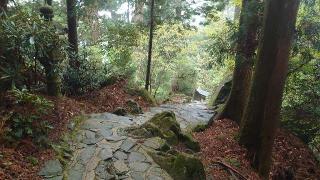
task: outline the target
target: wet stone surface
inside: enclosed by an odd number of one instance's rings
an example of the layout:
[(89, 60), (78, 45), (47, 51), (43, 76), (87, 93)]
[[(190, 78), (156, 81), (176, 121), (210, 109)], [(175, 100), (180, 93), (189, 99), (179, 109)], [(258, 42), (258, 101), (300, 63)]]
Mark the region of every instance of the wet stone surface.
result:
[(165, 111), (173, 111), (176, 115), (177, 119), (180, 124), (182, 129), (195, 125), (208, 122), (213, 113), (200, 103), (193, 103), (181, 105), (163, 105), (159, 107), (150, 108), (150, 111), (135, 117), (118, 116), (110, 113), (94, 114), (90, 115), (88, 119), (84, 121), (77, 133), (75, 141), (71, 143), (72, 149), (74, 150), (72, 160), (63, 168), (58, 160), (49, 161), (45, 167), (38, 173), (46, 179), (55, 179), (59, 180), (63, 178), (70, 180), (98, 180), (113, 179), (154, 180), (168, 180), (172, 179), (165, 170), (161, 169), (146, 152), (145, 149), (160, 149), (165, 142), (159, 138), (150, 138), (142, 141), (126, 135), (123, 129), (134, 126), (141, 125), (157, 113)]

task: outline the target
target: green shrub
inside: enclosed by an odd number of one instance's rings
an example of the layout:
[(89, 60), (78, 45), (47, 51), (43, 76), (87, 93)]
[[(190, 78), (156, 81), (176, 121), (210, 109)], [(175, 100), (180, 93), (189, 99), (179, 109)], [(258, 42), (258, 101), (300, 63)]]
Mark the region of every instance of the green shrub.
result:
[(27, 8), (23, 6), (20, 6), (16, 8), (14, 13), (9, 15), (1, 20), (0, 29), (0, 46), (1, 50), (0, 59), (0, 91), (9, 90), (16, 88), (21, 88), (26, 87), (30, 89), (30, 86), (36, 81), (43, 81), (45, 74), (49, 79), (44, 83), (50, 82), (50, 76), (57, 75), (54, 77), (59, 78), (62, 63), (66, 58), (66, 50), (67, 44), (63, 36), (61, 36), (57, 33), (57, 29), (54, 23), (45, 21), (40, 17), (38, 12), (32, 12)]
[(45, 115), (51, 110), (53, 109), (53, 104), (49, 101), (42, 97), (30, 93), (26, 90), (18, 90), (16, 89), (11, 91), (11, 94), (14, 100), (12, 109), (9, 114), (9, 118), (7, 122), (9, 126), (8, 125), (8, 130), (6, 133), (8, 140), (18, 140), (23, 138), (30, 137), (37, 143), (41, 145), (47, 142), (47, 135), (49, 131), (52, 127), (47, 121), (43, 121), (41, 118)]
[(63, 76), (64, 78), (64, 91), (68, 94), (81, 94), (92, 90), (99, 89), (103, 83), (104, 84), (107, 81), (108, 77), (108, 75), (106, 71), (106, 66), (102, 61), (95, 51), (96, 47), (89, 47), (91, 48), (82, 49), (81, 54), (79, 59), (80, 65), (79, 69), (74, 69), (70, 67), (65, 71)]

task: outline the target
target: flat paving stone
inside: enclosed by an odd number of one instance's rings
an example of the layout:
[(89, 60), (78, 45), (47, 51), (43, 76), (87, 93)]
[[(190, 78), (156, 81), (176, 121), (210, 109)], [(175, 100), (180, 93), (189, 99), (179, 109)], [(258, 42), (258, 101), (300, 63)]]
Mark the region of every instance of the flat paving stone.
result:
[(132, 179), (137, 180), (144, 180), (144, 173), (140, 172), (131, 172), (131, 175)]
[(113, 135), (113, 131), (110, 129), (100, 129), (98, 133), (100, 133), (98, 134), (105, 138), (107, 138)]
[(78, 163), (70, 169), (67, 174), (68, 180), (78, 180), (82, 179), (83, 176), (85, 172), (85, 168), (84, 165)]
[(91, 145), (95, 144), (101, 140), (102, 140), (102, 136), (95, 132), (88, 130), (86, 130), (84, 136), (83, 140), (82, 141), (84, 144)]
[(160, 176), (154, 175), (149, 175), (148, 177), (147, 175), (147, 180), (164, 180), (164, 178)]
[(83, 163), (81, 164), (86, 164), (91, 158), (94, 154), (96, 150), (96, 147), (94, 146), (89, 146), (85, 148), (81, 151), (81, 152), (78, 158), (79, 161)]
[(124, 161), (119, 160), (115, 162), (114, 163), (114, 167), (118, 175), (119, 174), (124, 174), (128, 172), (129, 170), (128, 166), (127, 165)]
[(114, 157), (119, 160), (127, 160), (128, 159), (128, 155), (125, 153), (119, 150), (120, 151), (116, 151), (114, 154)]
[(47, 162), (46, 162), (44, 167), (42, 168), (38, 174), (38, 175), (46, 177), (53, 177), (57, 176), (62, 175), (62, 170), (63, 172), (62, 166), (59, 160), (51, 160)]
[(127, 138), (127, 139), (123, 141), (120, 147), (120, 149), (124, 150), (125, 152), (129, 152), (129, 151), (132, 147), (136, 145), (136, 141), (131, 139), (132, 138)]
[(109, 173), (106, 169), (107, 165), (105, 161), (101, 161), (98, 165), (95, 171), (96, 178), (99, 179), (104, 179), (102, 180), (109, 179), (113, 179), (114, 177), (113, 175), (109, 174)]
[(131, 152), (129, 155), (128, 161), (130, 162), (128, 163), (137, 162), (142, 162), (146, 160), (146, 157), (144, 156), (145, 155), (139, 152)]
[(151, 165), (149, 163), (141, 162), (132, 162), (134, 163), (129, 163), (129, 166), (132, 171), (140, 172), (144, 172), (148, 170), (148, 169)]
[(107, 148), (105, 148), (101, 149), (99, 153), (99, 157), (103, 160), (107, 160), (112, 158), (113, 157), (113, 153), (111, 147)]

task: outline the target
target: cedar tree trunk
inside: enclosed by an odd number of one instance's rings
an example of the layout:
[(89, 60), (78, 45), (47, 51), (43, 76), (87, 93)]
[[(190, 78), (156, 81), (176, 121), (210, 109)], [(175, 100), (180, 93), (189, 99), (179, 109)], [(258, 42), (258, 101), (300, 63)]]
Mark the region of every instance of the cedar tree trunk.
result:
[(260, 0), (243, 0), (241, 13), (240, 16), (239, 33), (237, 45), (237, 50), (236, 55), (235, 66), (233, 74), (232, 88), (228, 99), (224, 108), (221, 113), (216, 117), (219, 119), (227, 118), (233, 120), (240, 124), (240, 122), (249, 94), (250, 87), (253, 68), (255, 54), (257, 46), (257, 38), (258, 30), (260, 22), (259, 14), (261, 5)]
[(279, 123), (279, 117), (283, 91), (287, 74), (289, 54), (290, 50), (292, 37), (294, 32), (299, 0), (267, 0), (265, 10), (263, 33), (259, 46), (258, 58), (251, 88), (251, 91), (247, 106), (243, 116), (240, 137), (240, 143), (247, 147), (253, 160), (253, 166), (258, 170), (261, 177), (266, 179), (268, 178), (271, 162), (271, 156), (272, 148), (278, 123)]

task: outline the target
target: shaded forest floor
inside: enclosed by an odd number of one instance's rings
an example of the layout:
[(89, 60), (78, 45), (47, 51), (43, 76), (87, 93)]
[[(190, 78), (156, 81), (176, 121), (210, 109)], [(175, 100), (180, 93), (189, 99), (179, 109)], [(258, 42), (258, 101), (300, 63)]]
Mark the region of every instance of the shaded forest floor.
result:
[[(217, 121), (209, 128), (203, 132), (195, 133), (195, 138), (200, 142), (201, 150), (201, 158), (206, 168), (207, 173), (215, 179), (220, 180), (228, 179), (233, 176), (243, 176), (242, 179), (246, 179), (255, 180), (259, 179), (257, 173), (253, 170), (247, 157), (247, 152), (245, 148), (240, 146), (236, 139), (238, 138), (239, 127), (235, 122), (226, 119)], [(316, 180), (320, 178), (320, 166), (309, 148), (299, 139), (285, 130), (282, 129), (278, 131), (273, 150), (273, 163), (270, 178), (279, 180), (288, 179), (312, 179)]]
[[(240, 173), (246, 179), (259, 179), (258, 176), (251, 167), (246, 155), (246, 150), (237, 143), (237, 139), (239, 128), (233, 121), (227, 120), (220, 120), (215, 122), (212, 126), (203, 132), (195, 133), (195, 137), (200, 143), (202, 160), (205, 165), (207, 173), (215, 179), (229, 179), (231, 175), (239, 177)], [(112, 112), (118, 107), (124, 107), (127, 100), (132, 99), (136, 101), (145, 110), (152, 105), (145, 101), (139, 96), (133, 96), (128, 94), (125, 89), (126, 84), (123, 80), (114, 84), (84, 95), (79, 97), (62, 97), (57, 99), (48, 97), (47, 98), (54, 102), (54, 110), (42, 119), (48, 121), (52, 124), (54, 128), (49, 134), (49, 139), (55, 143), (64, 133), (69, 131), (67, 126), (72, 118), (86, 113), (91, 113)], [(284, 130), (279, 130), (273, 151), (273, 157), (274, 163), (272, 167), (271, 177), (274, 179), (290, 179), (291, 176), (295, 179), (319, 179), (320, 175), (320, 168), (312, 153), (305, 144), (292, 134)], [(33, 144), (31, 139), (25, 139), (14, 144), (6, 144), (1, 142), (0, 149), (0, 179), (41, 179), (37, 175), (37, 173), (44, 162), (54, 157), (55, 153), (50, 147), (40, 148)], [(173, 100), (175, 104), (181, 101)]]
[[(129, 100), (134, 100), (145, 110), (151, 105), (145, 101), (142, 97), (129, 95), (126, 91), (126, 81), (119, 81), (113, 85), (107, 86), (99, 90), (91, 92), (79, 97), (63, 97), (59, 98), (45, 97), (54, 103), (54, 109), (47, 116), (42, 118), (42, 120), (47, 121), (54, 127), (49, 133), (49, 140), (56, 143), (63, 134), (69, 131), (67, 127), (71, 119), (77, 116), (91, 113), (112, 112), (118, 107), (125, 107), (126, 102)], [(47, 160), (51, 159), (55, 156), (55, 152), (50, 147), (40, 148), (33, 144), (31, 139), (24, 139), (14, 144), (4, 142), (0, 142), (0, 179), (35, 179), (41, 179), (37, 175), (40, 168)]]

